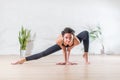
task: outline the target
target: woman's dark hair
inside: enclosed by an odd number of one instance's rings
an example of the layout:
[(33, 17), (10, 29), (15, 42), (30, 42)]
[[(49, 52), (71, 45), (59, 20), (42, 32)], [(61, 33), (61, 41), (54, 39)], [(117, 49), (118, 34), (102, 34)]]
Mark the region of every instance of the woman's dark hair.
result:
[(75, 31), (71, 28), (69, 27), (68, 27), (64, 28), (64, 29), (61, 33), (63, 37), (65, 33), (70, 33), (74, 35)]

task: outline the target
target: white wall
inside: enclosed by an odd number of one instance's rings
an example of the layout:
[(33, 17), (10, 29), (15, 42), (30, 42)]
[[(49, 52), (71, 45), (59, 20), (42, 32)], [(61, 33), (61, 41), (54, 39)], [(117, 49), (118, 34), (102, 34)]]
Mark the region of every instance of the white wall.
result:
[[(81, 31), (85, 29), (83, 28), (89, 25), (92, 26), (97, 26), (95, 25), (100, 24), (102, 29), (104, 39), (105, 51), (106, 53), (111, 52), (115, 54), (119, 54), (120, 52), (120, 43), (119, 45), (120, 37), (119, 38), (120, 31), (119, 33), (120, 25), (120, 7), (119, 0), (70, 0), (0, 0), (0, 54), (19, 54), (19, 44), (17, 36), (18, 36), (18, 32), (20, 29), (21, 25), (25, 26), (26, 28), (31, 29), (33, 33), (36, 33), (36, 39), (34, 43), (34, 47), (32, 55), (33, 54), (39, 52), (49, 47), (55, 43), (55, 40), (65, 26), (69, 26), (75, 29), (77, 34)], [(90, 44), (90, 52), (93, 53), (99, 54), (101, 52), (99, 52), (101, 48), (100, 44), (96, 44), (99, 42), (95, 43)], [(82, 53), (80, 49), (81, 45), (75, 48), (74, 48), (72, 53), (74, 54), (78, 54)]]

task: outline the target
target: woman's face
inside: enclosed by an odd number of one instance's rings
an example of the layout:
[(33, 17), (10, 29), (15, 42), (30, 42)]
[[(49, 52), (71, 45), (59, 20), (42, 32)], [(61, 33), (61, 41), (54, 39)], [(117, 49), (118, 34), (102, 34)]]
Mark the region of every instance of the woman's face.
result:
[(63, 37), (64, 43), (67, 44), (68, 44), (73, 41), (73, 34), (69, 33), (65, 33)]

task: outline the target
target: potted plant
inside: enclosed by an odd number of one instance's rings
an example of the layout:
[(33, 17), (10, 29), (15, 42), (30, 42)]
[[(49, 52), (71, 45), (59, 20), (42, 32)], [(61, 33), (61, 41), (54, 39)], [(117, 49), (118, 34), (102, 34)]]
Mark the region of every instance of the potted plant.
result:
[(26, 51), (27, 44), (30, 38), (31, 34), (29, 33), (32, 31), (25, 28), (22, 26), (20, 31), (19, 32), (19, 36), (18, 37), (20, 45), (20, 55), (21, 57), (25, 57), (26, 53), (25, 55)]
[(104, 54), (104, 47), (103, 42), (102, 33), (100, 25), (97, 25), (97, 26), (93, 28), (90, 26), (88, 28), (90, 36), (91, 41), (93, 41), (97, 39), (99, 39), (101, 44), (102, 49), (101, 50), (101, 54)]
[(84, 27), (89, 31), (90, 41), (91, 42), (92, 42), (96, 40), (97, 38), (100, 42), (101, 46), (101, 51), (100, 49), (101, 54), (104, 54), (104, 46), (103, 42), (102, 31), (100, 25), (99, 24), (94, 27), (89, 25), (90, 26)]

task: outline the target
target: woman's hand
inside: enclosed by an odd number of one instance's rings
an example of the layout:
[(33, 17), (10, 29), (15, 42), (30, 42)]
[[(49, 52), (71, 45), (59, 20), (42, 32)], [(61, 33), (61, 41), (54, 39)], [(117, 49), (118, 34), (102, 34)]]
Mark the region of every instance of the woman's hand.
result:
[(69, 62), (58, 62), (60, 63), (56, 63), (56, 65), (77, 65), (77, 63)]
[(77, 65), (77, 63), (71, 62), (67, 62), (66, 65)]

